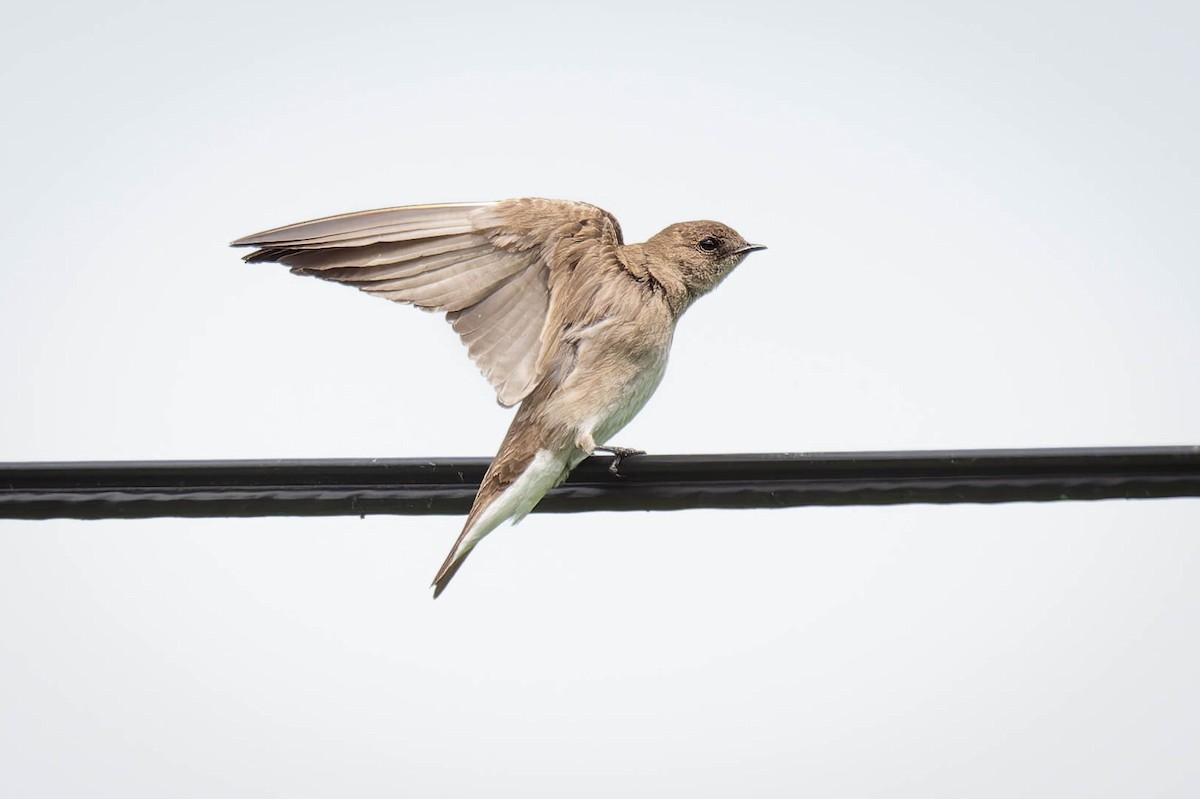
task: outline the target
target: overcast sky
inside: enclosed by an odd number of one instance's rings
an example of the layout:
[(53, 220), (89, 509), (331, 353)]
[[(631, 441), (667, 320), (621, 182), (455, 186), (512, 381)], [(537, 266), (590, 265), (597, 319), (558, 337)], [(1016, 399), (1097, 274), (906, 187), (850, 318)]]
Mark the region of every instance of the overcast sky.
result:
[[(324, 215), (401, 204), (537, 195), (590, 201), (616, 214), (632, 242), (682, 219), (717, 218), (767, 246), (683, 318), (663, 387), (614, 443), (662, 453), (1199, 444), (1200, 14), (1195, 3), (530, 3), (109, 3), (31, 4), (6, 14), (0, 34), (0, 82), (4, 103), (0, 335), (7, 344), (0, 396), (0, 461), (492, 455), (510, 419), (441, 319), (266, 264), (244, 265), (226, 243), (257, 230)], [(535, 516), (491, 535), (436, 604), (426, 587), (462, 524), (452, 517), (0, 523), (0, 795), (39, 796), (1181, 796), (1200, 792), (1199, 500)]]

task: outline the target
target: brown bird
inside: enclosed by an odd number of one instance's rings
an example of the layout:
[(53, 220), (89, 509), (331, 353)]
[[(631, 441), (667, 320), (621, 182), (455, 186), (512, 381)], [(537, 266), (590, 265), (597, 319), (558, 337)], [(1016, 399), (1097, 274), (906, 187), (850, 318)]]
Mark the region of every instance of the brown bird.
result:
[(625, 245), (617, 219), (602, 209), (580, 202), (526, 198), (487, 203), (408, 206), (340, 215), (277, 228), (238, 239), (232, 245), (257, 247), (245, 260), (283, 263), (293, 272), (347, 284), (388, 299), (444, 313), (506, 408), (521, 403), (497, 454), (486, 473), (462, 531), (432, 583), (436, 599), (480, 540), (505, 520), (519, 521), (582, 460), (599, 448), (620, 457), (641, 452), (603, 445), (642, 408), (662, 379), (677, 320), (693, 301), (713, 289), (750, 253), (765, 247), (747, 242), (734, 230), (716, 221), (694, 221), (670, 225), (644, 243)]

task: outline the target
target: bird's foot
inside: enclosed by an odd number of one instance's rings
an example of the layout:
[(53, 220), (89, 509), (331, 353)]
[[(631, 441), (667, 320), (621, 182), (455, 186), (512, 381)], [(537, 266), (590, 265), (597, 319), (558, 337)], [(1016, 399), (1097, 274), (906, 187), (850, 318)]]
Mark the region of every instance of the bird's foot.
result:
[(598, 446), (594, 449), (612, 454), (614, 458), (608, 469), (611, 474), (618, 477), (624, 476), (619, 473), (619, 467), (623, 458), (638, 455), (642, 455), (646, 454), (644, 450), (613, 446)]

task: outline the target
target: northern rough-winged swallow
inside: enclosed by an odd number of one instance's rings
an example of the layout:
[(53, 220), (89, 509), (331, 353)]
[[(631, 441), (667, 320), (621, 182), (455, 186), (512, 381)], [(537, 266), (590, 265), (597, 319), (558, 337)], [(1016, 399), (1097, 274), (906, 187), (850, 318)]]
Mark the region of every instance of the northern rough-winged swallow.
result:
[(347, 284), (388, 299), (444, 313), (506, 408), (521, 403), (497, 454), (486, 473), (462, 531), (432, 583), (437, 598), (477, 543), (506, 519), (520, 520), (582, 460), (599, 448), (621, 457), (638, 451), (602, 446), (642, 408), (662, 379), (677, 320), (694, 300), (713, 289), (751, 252), (764, 247), (746, 242), (735, 230), (714, 221), (674, 223), (644, 243), (624, 245), (618, 220), (600, 208), (578, 202), (527, 198), (488, 203), (407, 206), (340, 215), (273, 229), (236, 240), (232, 245), (257, 247), (245, 261), (283, 263), (294, 272)]

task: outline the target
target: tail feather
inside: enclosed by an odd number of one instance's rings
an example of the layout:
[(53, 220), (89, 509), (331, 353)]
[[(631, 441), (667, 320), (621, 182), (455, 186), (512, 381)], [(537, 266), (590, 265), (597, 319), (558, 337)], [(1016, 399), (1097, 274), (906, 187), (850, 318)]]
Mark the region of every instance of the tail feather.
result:
[(506, 520), (519, 519), (529, 512), (546, 493), (564, 479), (570, 468), (566, 452), (557, 454), (545, 449), (520, 459), (525, 463), (515, 464), (504, 456), (514, 454), (503, 446), (500, 454), (488, 470), (463, 529), (432, 583), (435, 599), (441, 594), (469, 554), (484, 537)]
[(450, 552), (431, 585), (434, 589), (433, 598), (438, 598), (464, 562), (472, 549), (467, 549), (459, 553), (457, 545)]

